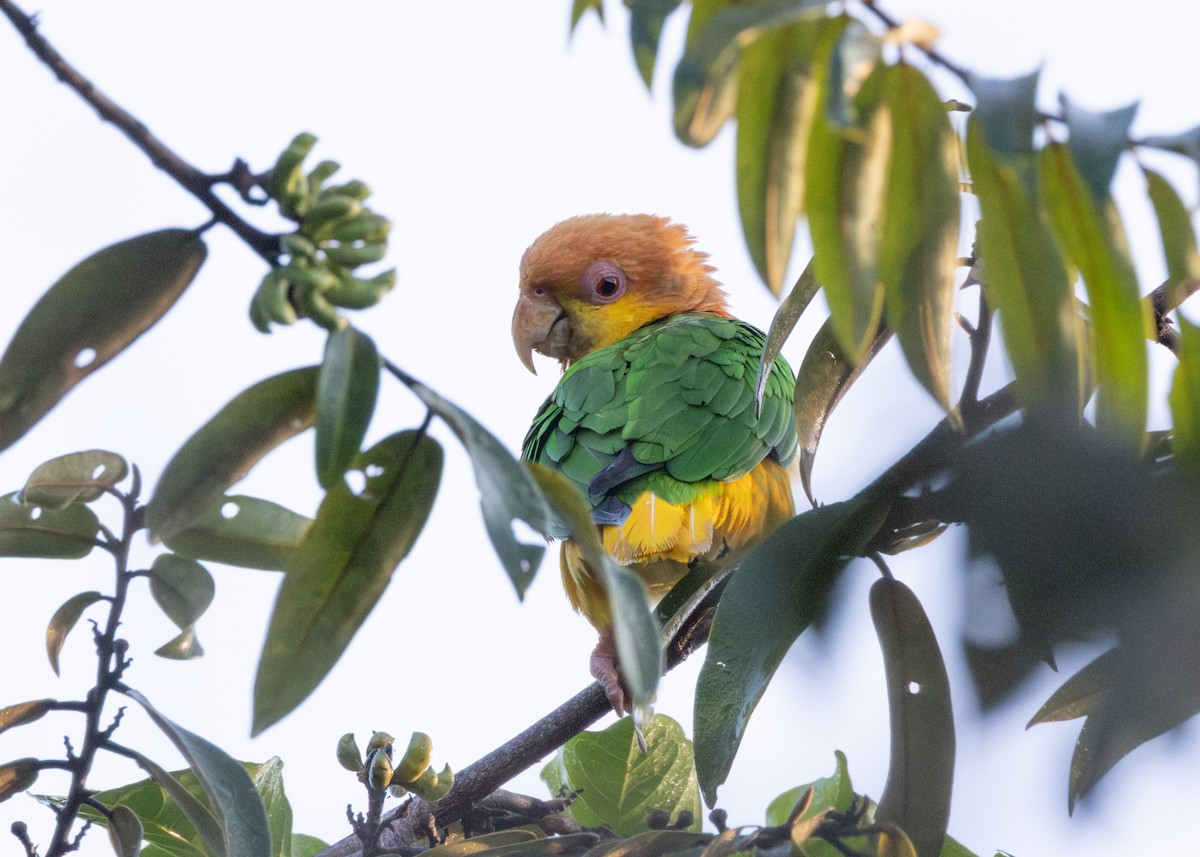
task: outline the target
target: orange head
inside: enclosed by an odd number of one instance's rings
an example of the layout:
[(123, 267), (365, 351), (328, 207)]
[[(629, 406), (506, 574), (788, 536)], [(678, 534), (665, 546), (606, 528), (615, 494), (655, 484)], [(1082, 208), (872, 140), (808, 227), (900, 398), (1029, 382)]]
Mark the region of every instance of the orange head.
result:
[(532, 351), (559, 359), (565, 367), (582, 356), (617, 341), (652, 321), (680, 312), (706, 312), (729, 315), (724, 293), (714, 278), (706, 254), (693, 248), (694, 239), (684, 226), (656, 216), (596, 214), (574, 217), (554, 225), (527, 249), (520, 263), (520, 292), (513, 319), (513, 338), (520, 360), (533, 372)]

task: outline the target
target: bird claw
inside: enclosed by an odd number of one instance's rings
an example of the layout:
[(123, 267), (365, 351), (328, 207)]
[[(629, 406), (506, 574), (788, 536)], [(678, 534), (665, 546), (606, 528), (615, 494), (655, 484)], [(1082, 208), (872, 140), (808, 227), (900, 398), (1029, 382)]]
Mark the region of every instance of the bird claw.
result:
[(632, 710), (632, 701), (622, 684), (616, 665), (615, 641), (610, 631), (609, 632), (602, 634), (590, 658), (590, 673), (601, 685), (609, 702), (618, 716), (623, 716), (628, 711)]

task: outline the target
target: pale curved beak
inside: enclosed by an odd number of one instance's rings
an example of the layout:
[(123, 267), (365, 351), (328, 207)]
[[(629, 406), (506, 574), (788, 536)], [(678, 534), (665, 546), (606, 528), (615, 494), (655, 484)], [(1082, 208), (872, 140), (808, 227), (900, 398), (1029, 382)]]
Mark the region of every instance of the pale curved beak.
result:
[(570, 326), (566, 314), (559, 304), (548, 298), (537, 298), (521, 294), (515, 307), (512, 324), (512, 333), (514, 345), (521, 362), (532, 373), (537, 374), (532, 355), (534, 350), (549, 356), (563, 358), (570, 335)]

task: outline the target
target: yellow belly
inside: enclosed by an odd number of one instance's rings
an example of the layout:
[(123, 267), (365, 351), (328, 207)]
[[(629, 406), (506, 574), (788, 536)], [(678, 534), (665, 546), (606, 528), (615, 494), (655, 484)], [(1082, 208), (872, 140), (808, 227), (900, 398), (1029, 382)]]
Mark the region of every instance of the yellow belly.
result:
[[(741, 479), (715, 484), (713, 491), (688, 504), (670, 504), (648, 490), (637, 498), (627, 519), (620, 525), (600, 526), (604, 548), (617, 562), (636, 571), (646, 583), (652, 597), (657, 600), (689, 570), (689, 564), (698, 559), (731, 559), (757, 544), (778, 525), (794, 515), (790, 476), (785, 468), (772, 460), (766, 460)], [(611, 610), (598, 577), (588, 568), (574, 542), (563, 542), (560, 562), (564, 586), (571, 604), (602, 632), (612, 627)]]

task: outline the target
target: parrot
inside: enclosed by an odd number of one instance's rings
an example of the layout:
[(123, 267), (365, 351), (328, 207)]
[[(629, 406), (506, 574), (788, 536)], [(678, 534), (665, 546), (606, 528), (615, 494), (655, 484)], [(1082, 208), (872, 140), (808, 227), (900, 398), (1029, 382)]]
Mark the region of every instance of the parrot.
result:
[[(774, 360), (759, 409), (754, 391), (766, 334), (732, 315), (713, 268), (686, 226), (655, 215), (592, 214), (563, 219), (535, 240), (524, 253), (519, 266), (519, 293), (512, 321), (512, 337), (521, 362), (536, 375), (533, 351), (558, 360), (563, 371), (557, 385), (538, 411), (522, 445), (522, 459), (558, 470), (586, 496), (606, 554), (639, 575), (652, 599), (660, 598), (698, 562), (732, 563), (795, 513), (790, 465), (798, 444), (793, 410), (794, 374), (782, 357)], [(589, 666), (619, 716), (632, 707), (618, 673), (611, 607), (597, 570), (589, 568), (576, 544), (567, 539), (560, 546), (560, 570), (569, 603), (600, 632)]]

